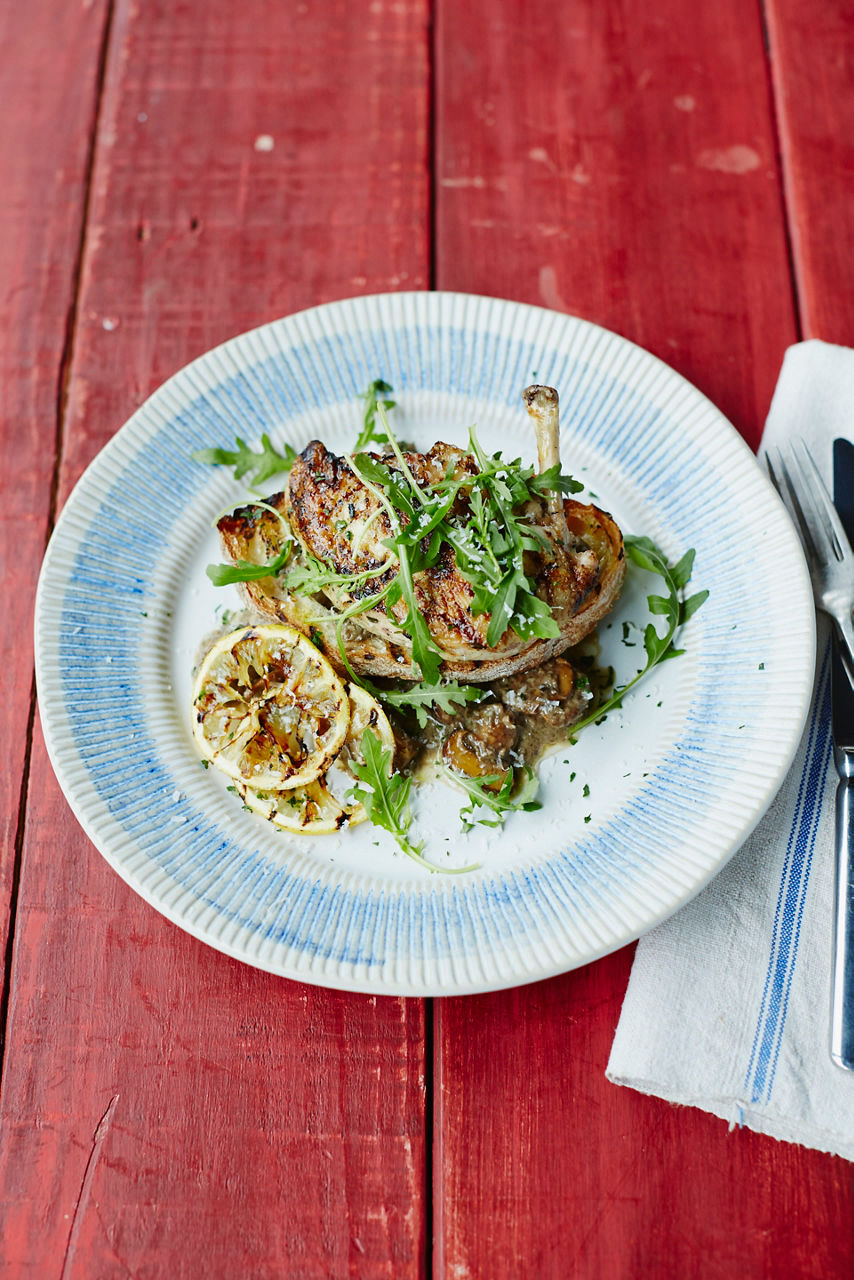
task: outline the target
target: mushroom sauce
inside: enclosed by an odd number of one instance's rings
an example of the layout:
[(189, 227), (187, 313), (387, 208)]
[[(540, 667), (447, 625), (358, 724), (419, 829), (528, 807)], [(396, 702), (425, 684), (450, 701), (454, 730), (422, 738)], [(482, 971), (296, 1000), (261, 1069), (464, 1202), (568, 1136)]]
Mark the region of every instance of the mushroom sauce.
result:
[(572, 726), (605, 701), (614, 684), (614, 669), (599, 664), (599, 643), (595, 633), (579, 645), (533, 669), (483, 685), (484, 698), (451, 714), (434, 711), (423, 729), (399, 713), (390, 715), (397, 739), (396, 768), (412, 773), (418, 779), (427, 779), (438, 761), (469, 777), (503, 779), (509, 769), (524, 767), (532, 769), (549, 750), (568, 741)]

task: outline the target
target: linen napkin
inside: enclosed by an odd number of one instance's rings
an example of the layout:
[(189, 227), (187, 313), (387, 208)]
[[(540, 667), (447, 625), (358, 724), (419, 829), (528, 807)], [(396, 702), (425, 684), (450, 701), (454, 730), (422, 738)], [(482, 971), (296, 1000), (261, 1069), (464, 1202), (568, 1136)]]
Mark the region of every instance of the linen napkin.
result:
[[(693, 901), (639, 943), (607, 1070), (609, 1080), (678, 1103), (695, 1105), (737, 1125), (854, 1160), (854, 1074), (835, 1066), (829, 1055), (836, 774), (832, 763), (830, 730), (829, 629), (820, 620), (816, 680), (812, 706), (795, 761), (769, 812), (721, 874)], [(763, 435), (762, 451), (797, 435), (804, 436), (832, 493), (832, 442), (837, 435), (854, 439), (854, 351), (812, 340), (788, 349)]]

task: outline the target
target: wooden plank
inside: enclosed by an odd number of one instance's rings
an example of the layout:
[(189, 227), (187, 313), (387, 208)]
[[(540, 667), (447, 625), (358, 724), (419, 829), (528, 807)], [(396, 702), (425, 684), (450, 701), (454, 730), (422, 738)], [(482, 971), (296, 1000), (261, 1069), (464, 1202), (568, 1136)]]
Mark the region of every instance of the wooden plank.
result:
[(345, 995), (277, 979), (222, 956), (169, 925), (133, 895), (80, 836), (50, 773), (38, 734), (33, 757), (33, 794), (42, 797), (28, 835), (19, 907), (8, 1063), (2, 1109), (5, 1148), (0, 1167), (0, 1271), (6, 1276), (125, 1277), (234, 1277), (420, 1276), (425, 1246), (423, 1196), (424, 1158), (423, 1015), (421, 1002)]
[(854, 203), (854, 89), (854, 11), (848, 0), (831, 0), (814, 9), (800, 6), (790, 0), (769, 0), (767, 11), (774, 84), (794, 260), (804, 336), (850, 345), (854, 340), (854, 224), (850, 213)]
[[(227, 959), (179, 932), (133, 895), (87, 843), (59, 794), (37, 734), (22, 868), (2, 1124), (7, 1139), (0, 1166), (1, 1269), (4, 1275), (218, 1277), (420, 1276), (425, 1258), (424, 1019), (422, 1002), (341, 995), (272, 978)], [(409, 0), (387, 9), (364, 0), (327, 6), (220, 0), (166, 6), (119, 0), (113, 21), (70, 381), (60, 496), (151, 387), (193, 356), (236, 331), (329, 297), (424, 283), (428, 273), (427, 13), (423, 0)]]
[(499, 1280), (531, 1274), (546, 1280), (634, 1280), (638, 1277), (702, 1276), (704, 1280), (741, 1280), (744, 1276), (841, 1277), (850, 1275), (854, 1249), (849, 1228), (852, 1198), (851, 1173), (845, 1162), (742, 1130), (729, 1133), (723, 1122), (699, 1110), (674, 1106), (606, 1083), (604, 1072), (630, 966), (630, 948), (565, 977), (505, 993), (436, 1002), (436, 1139), (434, 1162), (435, 1277), (466, 1280), (486, 1274)]
[[(670, 0), (650, 6), (576, 0), (557, 14), (545, 0), (496, 6), (481, 0), (462, 6), (440, 0), (437, 28), (437, 285), (509, 296), (574, 312), (623, 333), (667, 360), (715, 399), (753, 445), (757, 442), (784, 351), (797, 336), (759, 12), (732, 1), (690, 8)], [(630, 967), (631, 948), (580, 971), (530, 988), (437, 1003), (434, 1183), (437, 1277), (518, 1276), (633, 1280), (639, 1276), (849, 1275), (854, 1267), (852, 1233), (831, 1228), (851, 1216), (850, 1170), (840, 1161), (726, 1126), (698, 1110), (671, 1106), (607, 1084), (604, 1071)]]
[(32, 3), (0, 7), (0, 48), (16, 52), (0, 59), (0, 102), (4, 103), (0, 145), (0, 470), (4, 483), (4, 498), (0, 515), (0, 577), (4, 585), (4, 603), (0, 618), (0, 645), (5, 656), (0, 668), (0, 739), (4, 747), (0, 784), (0, 955), (6, 955), (9, 904), (14, 889), (19, 803), (28, 763), (32, 704), (32, 592), (45, 546), (51, 515), (57, 412), (67, 327), (74, 294), (106, 3), (58, 8), (51, 0), (36, 0)]
[(437, 202), (436, 275), (438, 287), (497, 294), (582, 315), (631, 338), (674, 366), (714, 400), (752, 444), (757, 444), (785, 345), (794, 329), (759, 12), (731, 2), (690, 13), (675, 0), (605, 5), (576, 0), (557, 16), (547, 0), (456, 5), (440, 0), (437, 19)]

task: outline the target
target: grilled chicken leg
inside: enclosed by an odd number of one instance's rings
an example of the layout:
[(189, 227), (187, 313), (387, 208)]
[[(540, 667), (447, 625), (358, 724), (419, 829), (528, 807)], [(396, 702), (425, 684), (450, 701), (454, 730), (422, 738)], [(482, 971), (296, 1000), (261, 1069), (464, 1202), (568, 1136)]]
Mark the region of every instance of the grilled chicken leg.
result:
[[(559, 396), (555, 389), (544, 385), (534, 384), (523, 390), (522, 397), (534, 425), (538, 455), (538, 468), (541, 473), (560, 463), (559, 448)], [(547, 507), (550, 515), (562, 525), (564, 531), (563, 540), (567, 540), (568, 533), (559, 491), (552, 491), (548, 494)]]

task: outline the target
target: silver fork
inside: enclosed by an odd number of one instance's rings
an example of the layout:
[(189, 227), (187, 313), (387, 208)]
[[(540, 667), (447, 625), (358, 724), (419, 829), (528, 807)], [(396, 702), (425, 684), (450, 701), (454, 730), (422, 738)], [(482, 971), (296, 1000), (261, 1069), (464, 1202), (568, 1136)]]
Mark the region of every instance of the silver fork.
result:
[[(808, 560), (816, 604), (833, 618), (837, 631), (831, 675), (831, 719), (835, 766), (839, 778), (836, 796), (835, 880), (832, 953), (830, 1051), (832, 1060), (841, 1068), (854, 1071), (854, 715), (854, 629), (851, 624), (854, 601), (854, 557), (844, 527), (803, 439), (784, 457), (777, 452), (774, 461), (766, 459), (771, 479), (799, 525)], [(840, 468), (834, 444), (836, 488), (840, 494)], [(844, 670), (835, 662), (838, 655)]]
[(771, 481), (795, 520), (807, 555), (816, 606), (833, 619), (840, 641), (840, 654), (852, 685), (854, 680), (854, 553), (831, 498), (805, 441), (800, 437), (785, 457), (778, 449), (773, 462), (771, 456), (766, 456), (766, 463)]

